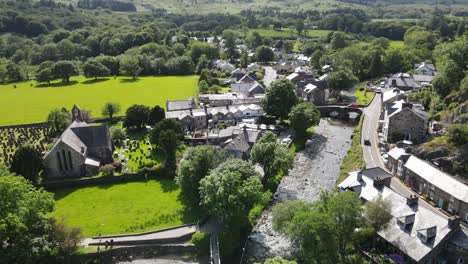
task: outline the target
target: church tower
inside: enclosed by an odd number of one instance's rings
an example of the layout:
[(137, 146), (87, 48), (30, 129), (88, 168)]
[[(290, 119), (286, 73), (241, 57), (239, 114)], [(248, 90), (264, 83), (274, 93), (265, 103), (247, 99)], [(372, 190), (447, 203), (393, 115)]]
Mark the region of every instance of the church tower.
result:
[(83, 122), (83, 120), (81, 114), (81, 110), (75, 103), (72, 109), (72, 122), (75, 121), (79, 122)]

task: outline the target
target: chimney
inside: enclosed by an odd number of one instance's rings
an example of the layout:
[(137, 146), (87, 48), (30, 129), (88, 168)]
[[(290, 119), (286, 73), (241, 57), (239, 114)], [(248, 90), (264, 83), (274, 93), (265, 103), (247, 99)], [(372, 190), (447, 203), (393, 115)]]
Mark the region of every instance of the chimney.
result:
[(418, 197), (415, 195), (410, 195), (410, 197), (408, 197), (406, 203), (408, 206), (412, 206), (418, 204)]
[(448, 226), (450, 229), (454, 229), (459, 228), (460, 221), (460, 217), (458, 216), (452, 216), (448, 218)]
[(360, 181), (362, 180), (362, 173), (360, 170), (357, 174), (357, 180)]
[(203, 106), (204, 110), (206, 116), (208, 113), (207, 106), (206, 104)]

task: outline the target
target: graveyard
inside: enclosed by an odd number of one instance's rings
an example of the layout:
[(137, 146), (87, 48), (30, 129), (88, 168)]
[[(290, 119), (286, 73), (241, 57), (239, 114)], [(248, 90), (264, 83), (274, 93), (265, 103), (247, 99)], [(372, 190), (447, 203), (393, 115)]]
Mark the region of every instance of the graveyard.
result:
[(62, 189), (54, 193), (56, 201), (55, 211), (50, 215), (58, 219), (62, 219), (71, 226), (76, 226), (81, 228), (85, 237), (94, 236), (100, 234), (111, 234), (134, 233), (196, 222), (196, 215), (188, 211), (180, 198), (180, 190), (174, 180), (163, 179), (109, 185), (100, 185), (91, 187)]
[(14, 154), (17, 149), (22, 145), (29, 144), (41, 152), (42, 152), (46, 149), (49, 138), (48, 130), (46, 126), (40, 125), (33, 125), (35, 126), (30, 126), (10, 128), (0, 128), (0, 162), (8, 166), (10, 164)]
[(149, 106), (159, 105), (165, 106), (166, 99), (175, 100), (180, 100), (196, 96), (198, 76), (167, 76), (165, 77), (140, 77), (135, 80), (122, 77), (103, 78), (96, 81), (80, 77), (73, 77), (69, 83), (54, 82), (50, 85), (44, 84), (39, 84), (35, 81), (31, 81), (13, 84), (0, 85), (0, 126), (44, 122), (47, 115), (51, 109), (64, 107), (69, 108), (74, 104), (78, 104), (83, 109), (90, 110), (93, 117), (100, 117), (102, 106), (107, 102), (116, 102), (121, 104), (122, 110), (120, 114), (123, 115), (126, 109), (133, 104), (141, 104)]

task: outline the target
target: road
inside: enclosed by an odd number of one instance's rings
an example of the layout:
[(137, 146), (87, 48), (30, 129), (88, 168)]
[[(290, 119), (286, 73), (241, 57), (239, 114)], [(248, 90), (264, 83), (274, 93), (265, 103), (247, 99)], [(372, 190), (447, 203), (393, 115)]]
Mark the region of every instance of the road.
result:
[(272, 82), (277, 79), (277, 74), (276, 70), (274, 70), (272, 66), (263, 66), (263, 67), (265, 71), (264, 77), (263, 82), (264, 80), (264, 85), (267, 87), (269, 87)]
[[(379, 167), (390, 173), (387, 169), (383, 162), (378, 143), (378, 136), (377, 132), (379, 117), (381, 110), (381, 94), (376, 94), (373, 100), (369, 106), (363, 109), (364, 115), (364, 120), (361, 133), (361, 143), (363, 150), (363, 155), (367, 168)], [(392, 189), (397, 193), (405, 197), (410, 197), (408, 196), (417, 194), (403, 183), (396, 177), (392, 177), (390, 187)], [(419, 198), (418, 203), (441, 215), (445, 215), (443, 212), (427, 203), (424, 199)], [(366, 139), (370, 140), (371, 144), (370, 146), (363, 145)]]

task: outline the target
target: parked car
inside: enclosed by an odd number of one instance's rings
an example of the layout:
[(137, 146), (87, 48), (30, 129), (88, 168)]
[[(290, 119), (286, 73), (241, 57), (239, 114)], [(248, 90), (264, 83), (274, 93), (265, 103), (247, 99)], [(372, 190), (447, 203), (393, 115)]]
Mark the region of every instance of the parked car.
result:
[(364, 145), (369, 146), (371, 146), (371, 143), (369, 139), (365, 139), (364, 141)]
[(292, 141), (293, 140), (289, 137), (285, 138), (281, 140), (281, 144), (282, 144), (288, 147), (291, 145)]

